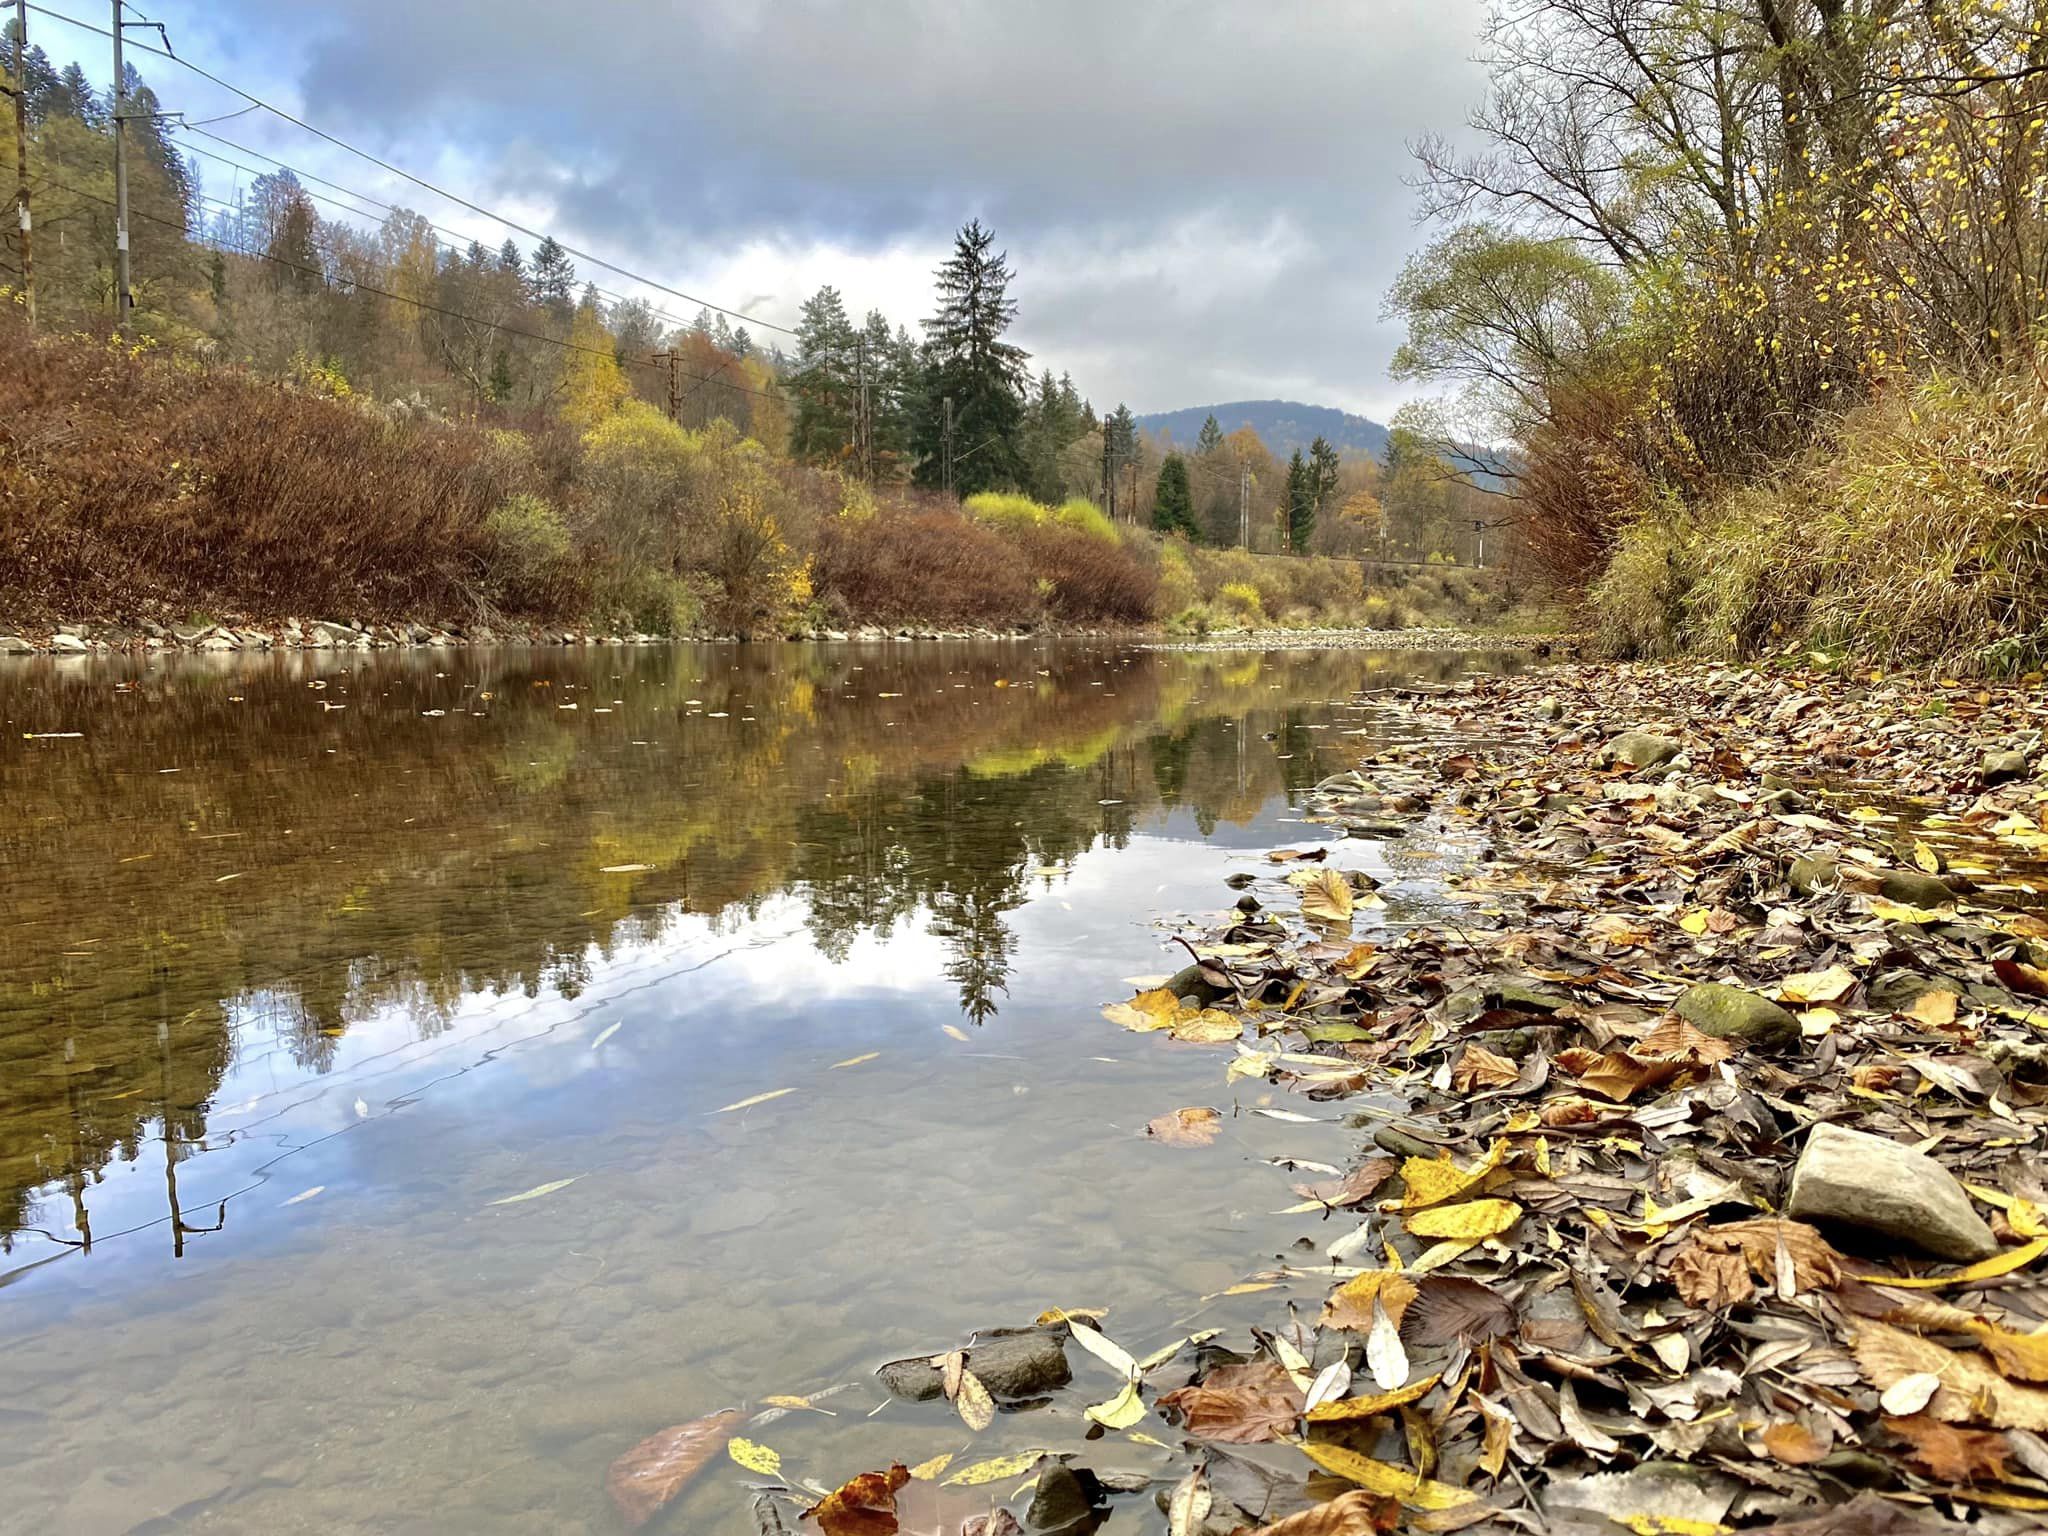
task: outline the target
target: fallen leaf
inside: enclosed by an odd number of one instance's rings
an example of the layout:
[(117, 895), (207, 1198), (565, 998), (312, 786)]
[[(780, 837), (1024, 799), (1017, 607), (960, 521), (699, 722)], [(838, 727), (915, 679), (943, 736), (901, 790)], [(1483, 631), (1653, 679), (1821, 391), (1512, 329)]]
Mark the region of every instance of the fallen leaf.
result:
[(1215, 1141), (1220, 1128), (1219, 1111), (1209, 1107), (1185, 1107), (1147, 1122), (1146, 1135), (1165, 1144), (1178, 1147), (1207, 1146)]
[(1307, 875), (1303, 881), (1301, 912), (1304, 917), (1325, 922), (1342, 922), (1350, 920), (1354, 907), (1354, 893), (1342, 872), (1326, 867)]
[(806, 1521), (815, 1521), (823, 1536), (895, 1536), (899, 1529), (894, 1494), (909, 1481), (909, 1470), (898, 1462), (886, 1472), (868, 1472), (855, 1477), (803, 1514)]
[(1936, 1418), (1949, 1423), (1983, 1423), (2006, 1429), (2048, 1430), (2048, 1390), (2011, 1383), (1974, 1354), (1950, 1350), (1934, 1342), (1875, 1321), (1862, 1321), (1855, 1327), (1854, 1354), (1865, 1379), (1884, 1393), (1915, 1376), (1933, 1376), (1939, 1384), (1925, 1407)]
[(1185, 1432), (1196, 1437), (1226, 1443), (1246, 1444), (1280, 1439), (1292, 1432), (1301, 1414), (1304, 1395), (1284, 1368), (1268, 1360), (1243, 1364), (1218, 1366), (1200, 1384), (1184, 1387), (1159, 1399), (1159, 1405), (1180, 1415)]
[(910, 1476), (913, 1480), (928, 1481), (936, 1479), (951, 1463), (955, 1458), (956, 1452), (944, 1452), (910, 1469)]
[(1965, 1326), (2007, 1377), (2030, 1382), (2048, 1381), (2048, 1332), (2022, 1334), (1975, 1321)]
[(877, 1059), (881, 1053), (877, 1051), (864, 1053), (832, 1064), (831, 1070), (853, 1067)]
[(1139, 1365), (1130, 1355), (1098, 1329), (1079, 1323), (1069, 1321), (1069, 1333), (1075, 1343), (1097, 1359), (1128, 1380), (1136, 1380), (1141, 1374)]
[(779, 1098), (796, 1091), (794, 1088), (781, 1088), (756, 1095), (719, 1108), (715, 1113), (722, 1113), (744, 1109)]
[(1196, 1043), (1226, 1043), (1237, 1041), (1242, 1035), (1243, 1025), (1237, 1018), (1218, 1009), (1208, 1008), (1187, 1013), (1175, 1019), (1169, 1027), (1169, 1031), (1176, 1039)]
[(622, 1021), (616, 1021), (604, 1029), (591, 1043), (590, 1049), (594, 1051), (603, 1045), (617, 1033), (622, 1027)]
[(627, 1528), (637, 1531), (674, 1498), (684, 1485), (723, 1449), (742, 1417), (737, 1411), (729, 1410), (664, 1429), (644, 1439), (611, 1463), (606, 1476), (606, 1490)]
[(987, 1429), (994, 1420), (995, 1406), (987, 1389), (971, 1370), (963, 1369), (960, 1374), (958, 1389), (953, 1401), (960, 1418), (973, 1431), (978, 1433)]
[(955, 1024), (947, 1024), (942, 1027), (944, 1032), (957, 1041), (968, 1044), (972, 1038), (965, 1030)]
[(1274, 1524), (1259, 1528), (1254, 1536), (1366, 1536), (1393, 1531), (1399, 1523), (1401, 1505), (1399, 1499), (1357, 1488), (1334, 1500), (1288, 1517)]
[(1168, 1536), (1197, 1536), (1205, 1524), (1213, 1506), (1213, 1496), (1207, 1479), (1205, 1466), (1197, 1465), (1177, 1483), (1167, 1499)]
[(1820, 1442), (1809, 1428), (1796, 1420), (1781, 1420), (1770, 1425), (1762, 1432), (1760, 1439), (1769, 1455), (1775, 1460), (1786, 1466), (1804, 1466), (1819, 1461), (1828, 1454), (1828, 1447)]
[(1414, 1401), (1427, 1394), (1441, 1379), (1440, 1374), (1432, 1374), (1397, 1389), (1363, 1397), (1342, 1399), (1326, 1402), (1310, 1408), (1306, 1416), (1313, 1423), (1336, 1422), (1377, 1416)]
[(1043, 1454), (1038, 1449), (1015, 1455), (990, 1459), (970, 1465), (945, 1480), (945, 1486), (978, 1486), (1019, 1476), (1037, 1464)]
[(1141, 1420), (1147, 1411), (1135, 1380), (1126, 1382), (1122, 1390), (1113, 1398), (1103, 1403), (1089, 1406), (1084, 1409), (1084, 1417), (1109, 1429), (1127, 1429)]
[(1412, 1235), (1434, 1238), (1475, 1241), (1501, 1234), (1512, 1228), (1523, 1214), (1520, 1206), (1505, 1199), (1479, 1199), (1457, 1205), (1436, 1207), (1408, 1215), (1403, 1220)]
[(1961, 1284), (1967, 1284), (2004, 1275), (2025, 1267), (2048, 1251), (2048, 1237), (2037, 1237), (2026, 1243), (1942, 1276), (1906, 1278), (1887, 1278), (1881, 1283), (1895, 1288), (1932, 1289)]
[(1461, 1092), (1467, 1092), (1509, 1086), (1520, 1080), (1520, 1070), (1513, 1061), (1475, 1044), (1467, 1044), (1452, 1069), (1451, 1078), (1452, 1087)]
[(1516, 1310), (1494, 1290), (1479, 1281), (1460, 1277), (1429, 1275), (1417, 1282), (1417, 1293), (1402, 1324), (1404, 1337), (1423, 1347), (1458, 1342), (1474, 1346), (1504, 1334), (1515, 1328)]
[(1398, 1165), (1392, 1158), (1372, 1158), (1334, 1182), (1293, 1186), (1293, 1192), (1305, 1199), (1338, 1208), (1356, 1206), (1371, 1198), (1393, 1173)]
[(1300, 1448), (1318, 1465), (1376, 1495), (1393, 1498), (1408, 1506), (1425, 1510), (1448, 1510), (1477, 1501), (1476, 1493), (1425, 1478), (1420, 1474), (1338, 1446), (1305, 1441)]
[(1942, 1028), (1953, 1024), (1957, 1016), (1959, 1000), (1957, 993), (1942, 988), (1920, 993), (1906, 1011), (1908, 1016), (1929, 1027)]
[(1381, 1298), (1375, 1298), (1373, 1307), (1374, 1321), (1368, 1333), (1366, 1356), (1368, 1367), (1376, 1384), (1385, 1392), (1401, 1388), (1410, 1374), (1408, 1358), (1400, 1340), (1398, 1324), (1387, 1313)]
[(1720, 1309), (1748, 1301), (1755, 1291), (1752, 1277), (1777, 1285), (1779, 1252), (1787, 1254), (1794, 1292), (1835, 1287), (1841, 1278), (1840, 1256), (1810, 1224), (1776, 1218), (1759, 1218), (1695, 1230), (1670, 1263), (1670, 1275), (1681, 1296), (1694, 1305)]
[(568, 1186), (577, 1181), (582, 1175), (578, 1175), (545, 1183), (520, 1193), (489, 1202), (488, 1206), (501, 1206), (524, 1202), (543, 1197)]
[(1856, 984), (1856, 977), (1845, 966), (1835, 965), (1820, 971), (1801, 973), (1785, 977), (1780, 983), (1780, 997), (1788, 1003), (1833, 1003), (1846, 995)]
[(744, 1438), (736, 1437), (728, 1442), (726, 1449), (731, 1460), (742, 1467), (765, 1476), (780, 1476), (781, 1460), (779, 1453), (767, 1446)]
[(323, 1192), (326, 1186), (318, 1185), (305, 1190), (283, 1202), (281, 1208), (295, 1205), (314, 1198)]
[(1485, 1155), (1469, 1168), (1459, 1168), (1446, 1153), (1433, 1158), (1409, 1157), (1400, 1168), (1404, 1191), (1396, 1209), (1412, 1211), (1462, 1197), (1475, 1188), (1500, 1166), (1509, 1144), (1502, 1138), (1494, 1141)]
[(1320, 1321), (1322, 1326), (1360, 1332), (1370, 1331), (1374, 1320), (1374, 1305), (1377, 1300), (1398, 1327), (1417, 1292), (1416, 1281), (1402, 1271), (1379, 1270), (1365, 1272), (1349, 1280), (1330, 1295), (1326, 1302)]
[(1884, 1427), (1910, 1443), (1908, 1458), (1920, 1464), (1931, 1476), (1945, 1483), (1969, 1483), (1981, 1480), (1998, 1481), (2006, 1478), (2010, 1445), (2004, 1435), (1989, 1431), (1956, 1428), (1926, 1414), (1886, 1418)]

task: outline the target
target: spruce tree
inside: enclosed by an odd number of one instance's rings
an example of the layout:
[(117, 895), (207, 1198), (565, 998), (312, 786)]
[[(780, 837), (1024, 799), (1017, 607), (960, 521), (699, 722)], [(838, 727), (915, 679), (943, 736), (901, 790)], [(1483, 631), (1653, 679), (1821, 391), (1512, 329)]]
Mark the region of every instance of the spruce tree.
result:
[(1214, 454), (1222, 449), (1224, 442), (1224, 435), (1216, 418), (1212, 412), (1206, 418), (1198, 436), (1197, 451), (1204, 456)]
[(797, 329), (798, 356), (796, 366), (787, 383), (797, 403), (789, 441), (791, 455), (800, 460), (821, 463), (837, 461), (854, 449), (857, 392), (855, 358), (856, 336), (837, 290), (827, 284), (803, 304)]
[(1023, 412), (1021, 385), (1027, 353), (1002, 339), (1017, 312), (1007, 290), (1014, 273), (1006, 266), (1006, 253), (993, 251), (993, 235), (975, 219), (959, 231), (953, 255), (936, 272), (940, 309), (923, 323), (926, 334), (924, 396), (915, 445), (919, 453), (918, 480), (927, 485), (944, 485), (949, 459), (946, 449), (946, 401), (951, 399), (951, 470), (954, 489), (964, 495), (1021, 481), (1018, 435)]
[(574, 307), (574, 266), (563, 247), (551, 236), (545, 236), (535, 248), (531, 268), (531, 288), (535, 300), (566, 318)]
[(1314, 515), (1318, 517), (1332, 504), (1339, 484), (1340, 459), (1337, 450), (1319, 434), (1311, 444), (1309, 462), (1311, 497)]
[(1153, 526), (1157, 531), (1167, 534), (1179, 533), (1193, 540), (1199, 534), (1193, 513), (1193, 501), (1186, 460), (1176, 453), (1168, 455), (1161, 467), (1156, 484)]
[(1283, 507), (1289, 550), (1297, 554), (1305, 553), (1315, 525), (1314, 478), (1311, 468), (1298, 447), (1292, 455), (1287, 469)]

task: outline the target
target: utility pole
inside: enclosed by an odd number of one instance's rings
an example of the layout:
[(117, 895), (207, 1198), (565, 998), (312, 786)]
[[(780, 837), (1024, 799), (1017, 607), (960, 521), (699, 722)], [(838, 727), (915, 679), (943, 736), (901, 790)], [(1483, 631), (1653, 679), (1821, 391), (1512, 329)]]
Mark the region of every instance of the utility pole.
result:
[(679, 427), (682, 397), (680, 363), (680, 354), (671, 350), (661, 355), (667, 366), (667, 399), (668, 413), (672, 422)]
[(126, 151), (126, 111), (127, 97), (123, 51), (124, 20), (122, 0), (112, 0), (112, 32), (114, 78), (113, 129), (116, 215), (115, 270), (115, 296), (117, 328), (124, 338), (131, 333), (133, 301), (130, 272)]
[(1480, 568), (1485, 568), (1485, 535), (1488, 525), (1484, 519), (1473, 519), (1473, 525), (1476, 535), (1476, 550), (1475, 563)]
[(1111, 520), (1115, 521), (1115, 463), (1113, 451), (1113, 437), (1108, 418), (1104, 418), (1102, 427), (1103, 439), (1102, 483), (1103, 487), (1104, 511)]
[(27, 42), (27, 0), (16, 0), (17, 19), (13, 53), (14, 103), (17, 146), (17, 206), (24, 302), (29, 330), (35, 330), (36, 314), (31, 243), (31, 223), (27, 149), (27, 97), (25, 67)]
[(855, 427), (856, 453), (863, 478), (871, 484), (874, 479), (873, 442), (873, 429), (866, 362), (867, 358), (864, 335), (856, 338), (856, 364), (857, 392)]
[(1249, 464), (1240, 462), (1240, 546), (1249, 551), (1249, 535), (1250, 521), (1249, 517), (1251, 474)]
[(953, 456), (954, 420), (953, 397), (947, 394), (943, 399), (943, 471), (944, 489), (950, 496), (954, 489), (954, 460)]

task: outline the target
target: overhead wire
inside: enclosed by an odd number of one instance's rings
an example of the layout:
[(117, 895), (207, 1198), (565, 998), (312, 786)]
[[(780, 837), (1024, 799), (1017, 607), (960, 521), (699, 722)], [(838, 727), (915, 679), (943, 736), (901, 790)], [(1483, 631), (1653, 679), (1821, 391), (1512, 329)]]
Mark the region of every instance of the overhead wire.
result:
[[(755, 326), (795, 337), (798, 331), (698, 297), (557, 239), (443, 187), (355, 145), (226, 80), (190, 60), (140, 42), (128, 42), (125, 47), (168, 60), (282, 120), (429, 192), (536, 240), (551, 240), (567, 253), (650, 288)], [(112, 31), (39, 4), (28, 4), (29, 10), (102, 37), (112, 38)]]

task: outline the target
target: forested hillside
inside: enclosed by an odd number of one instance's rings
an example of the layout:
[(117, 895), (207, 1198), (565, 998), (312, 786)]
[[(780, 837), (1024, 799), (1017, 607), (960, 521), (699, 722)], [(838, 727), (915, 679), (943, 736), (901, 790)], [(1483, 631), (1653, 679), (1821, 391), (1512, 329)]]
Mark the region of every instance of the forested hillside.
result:
[[(0, 288), (10, 303), (0, 347), (0, 489), (18, 533), (0, 553), (0, 610), (15, 622), (93, 612), (493, 612), (664, 633), (880, 622), (1131, 624), (1167, 619), (1228, 585), (1298, 609), (1287, 583), (1166, 578), (1175, 605), (1159, 612), (1161, 537), (1268, 553), (1470, 557), (1476, 492), (1412, 436), (1375, 461), (1319, 434), (1278, 453), (1253, 431), (1206, 421), (1182, 443), (1147, 433), (1125, 405), (1099, 411), (1077, 383), (1014, 343), (1013, 269), (990, 229), (970, 219), (937, 272), (929, 315), (852, 314), (836, 287), (821, 287), (786, 324), (704, 304), (545, 235), (485, 241), (262, 157), (217, 129), (182, 122), (131, 62), (120, 104), (75, 62), (58, 69), (38, 46), (21, 71), (34, 225), (33, 314), (18, 233), (0, 244)], [(116, 291), (112, 127), (117, 108), (127, 125), (133, 305), (123, 316)], [(0, 115), (0, 165), (16, 157), (12, 115)]]
[(1140, 429), (1182, 443), (1195, 441), (1206, 419), (1213, 415), (1226, 433), (1248, 426), (1274, 455), (1287, 455), (1297, 449), (1307, 450), (1319, 437), (1343, 454), (1365, 455), (1384, 462), (1389, 449), (1389, 429), (1381, 423), (1334, 408), (1273, 399), (1259, 399), (1144, 414), (1137, 418)]

